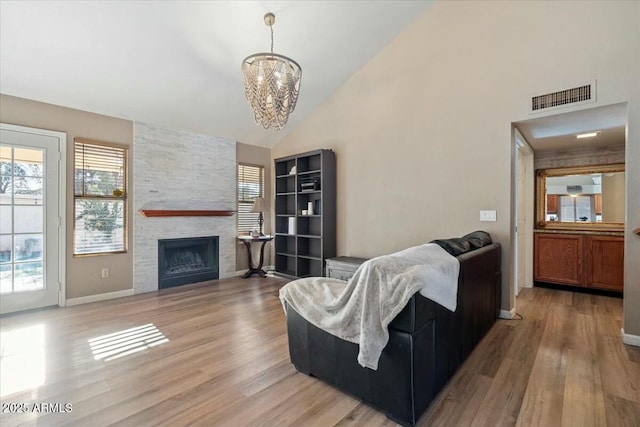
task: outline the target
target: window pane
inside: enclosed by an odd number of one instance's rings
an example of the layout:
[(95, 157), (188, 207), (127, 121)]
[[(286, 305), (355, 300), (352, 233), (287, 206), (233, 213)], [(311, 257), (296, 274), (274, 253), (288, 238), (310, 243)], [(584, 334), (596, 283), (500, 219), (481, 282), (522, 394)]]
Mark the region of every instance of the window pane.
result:
[(43, 177), (43, 150), (37, 149), (15, 148), (14, 151), (14, 173), (16, 176), (35, 177)]
[(0, 175), (4, 177), (12, 175), (12, 149), (10, 146), (2, 145), (0, 147)]
[(15, 176), (13, 184), (14, 198), (14, 204), (42, 205), (43, 195), (43, 178), (31, 178)]
[(0, 206), (0, 233), (4, 234), (8, 234), (12, 233), (12, 214), (11, 216), (12, 206)]
[(124, 148), (80, 142), (76, 141), (75, 146), (75, 195), (110, 196), (118, 195), (114, 191), (124, 191), (126, 184), (125, 178), (126, 158), (127, 149)]
[(15, 245), (15, 261), (36, 260), (42, 259), (43, 253), (43, 234), (26, 234), (24, 235), (14, 235)]
[[(18, 205), (14, 207), (15, 225), (14, 233), (41, 233), (45, 230), (43, 228), (44, 220), (43, 216), (44, 212), (44, 206), (24, 206)], [(2, 222), (4, 222), (3, 218)]]
[(0, 293), (12, 293), (12, 264), (0, 264)]
[(38, 262), (20, 263), (15, 263), (14, 288), (14, 292), (42, 289), (44, 288), (43, 273), (43, 261)]
[(84, 254), (121, 251), (125, 251), (124, 226), (124, 201), (120, 200), (75, 199), (75, 227), (74, 254)]
[(12, 235), (0, 235), (0, 263), (7, 263), (11, 262), (12, 250)]
[(590, 196), (579, 196), (575, 198), (576, 205), (577, 217), (579, 221), (586, 221), (591, 222), (595, 221), (595, 211), (592, 217), (592, 211), (591, 207), (592, 205)]

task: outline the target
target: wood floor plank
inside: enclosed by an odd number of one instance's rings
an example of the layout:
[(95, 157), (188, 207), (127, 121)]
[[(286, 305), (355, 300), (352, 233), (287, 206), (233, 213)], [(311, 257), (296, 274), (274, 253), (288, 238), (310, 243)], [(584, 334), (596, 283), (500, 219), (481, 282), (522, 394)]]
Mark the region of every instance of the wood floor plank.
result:
[(527, 387), (516, 425), (520, 426), (543, 425), (544, 420), (562, 420), (563, 394), (565, 380), (567, 343), (569, 336), (567, 332), (571, 330), (572, 319), (563, 301), (559, 304), (553, 304), (549, 307), (546, 324)]
[[(473, 396), (481, 401), (478, 411), (470, 426), (474, 427), (505, 426), (511, 426), (515, 425), (522, 403), (531, 369), (517, 360), (507, 357), (501, 365), (486, 394)], [(444, 418), (441, 425), (446, 425), (446, 418)]]
[[(1, 427), (46, 425), (95, 426), (228, 426), (394, 426), (382, 413), (316, 379), (296, 372), (289, 361), (285, 319), (277, 291), (286, 281), (274, 278), (233, 278), (61, 309), (48, 309), (0, 317), (2, 353), (0, 381), (24, 381), (35, 366), (27, 356), (39, 355), (44, 371), (39, 383), (9, 394), (0, 386), (2, 403), (72, 403), (71, 413), (1, 413)], [(517, 297), (517, 310), (524, 320), (499, 320), (418, 421), (419, 426), (619, 426), (640, 426), (640, 348), (621, 343), (622, 302), (617, 298), (541, 288), (525, 289)], [(98, 358), (94, 339), (151, 323), (168, 341), (130, 354), (115, 350), (131, 343), (131, 336), (103, 339), (103, 351), (107, 346), (120, 358)], [(35, 343), (24, 339), (35, 328), (44, 328), (44, 340), (27, 351), (17, 350), (9, 335), (21, 337), (16, 343)], [(16, 371), (7, 373), (3, 370), (14, 362)]]
[(612, 427), (635, 427), (640, 426), (640, 402), (633, 402), (611, 395), (607, 395), (605, 399), (605, 408), (606, 412), (607, 426)]
[(567, 354), (567, 364), (562, 411), (562, 427), (598, 427), (606, 425), (605, 408), (604, 399), (598, 366), (592, 354), (579, 350), (568, 349)]
[(621, 341), (620, 337), (616, 338), (608, 336), (598, 336), (598, 363), (600, 372), (602, 379), (602, 387), (605, 393), (633, 402), (640, 402), (640, 370), (637, 365), (628, 359), (625, 349), (626, 345)]

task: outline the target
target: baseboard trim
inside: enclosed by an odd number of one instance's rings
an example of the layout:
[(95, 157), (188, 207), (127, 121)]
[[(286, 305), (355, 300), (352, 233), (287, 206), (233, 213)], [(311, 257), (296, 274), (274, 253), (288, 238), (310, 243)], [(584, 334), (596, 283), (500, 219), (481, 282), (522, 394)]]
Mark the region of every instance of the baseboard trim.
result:
[(621, 331), (623, 342), (626, 344), (640, 347), (640, 336), (636, 335), (627, 334), (624, 332), (624, 328), (622, 328)]
[(134, 295), (134, 289), (129, 289), (125, 290), (118, 291), (93, 295), (68, 299), (66, 301), (66, 306), (71, 306), (89, 303), (107, 300), (129, 296)]
[(501, 309), (500, 311), (499, 318), (509, 320), (515, 318), (516, 312), (515, 306), (513, 309), (509, 310), (505, 310)]

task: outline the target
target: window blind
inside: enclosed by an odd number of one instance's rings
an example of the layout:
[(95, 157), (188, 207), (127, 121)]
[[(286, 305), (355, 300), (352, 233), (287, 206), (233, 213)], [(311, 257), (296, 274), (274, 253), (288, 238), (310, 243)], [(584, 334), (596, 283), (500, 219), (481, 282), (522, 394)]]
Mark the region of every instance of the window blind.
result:
[(127, 175), (127, 146), (76, 139), (74, 141), (74, 255), (122, 252), (126, 251), (126, 214), (127, 210), (126, 195)]
[(254, 202), (257, 197), (264, 197), (264, 167), (244, 164), (238, 164), (238, 188), (237, 192), (238, 196), (237, 217), (239, 233), (246, 233), (259, 228), (258, 220), (259, 214), (251, 212)]

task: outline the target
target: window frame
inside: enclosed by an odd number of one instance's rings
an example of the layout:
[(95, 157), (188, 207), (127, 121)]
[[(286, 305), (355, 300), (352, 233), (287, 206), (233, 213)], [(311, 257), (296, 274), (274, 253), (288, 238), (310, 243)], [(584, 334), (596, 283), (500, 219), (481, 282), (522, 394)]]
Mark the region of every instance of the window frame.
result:
[[(129, 145), (84, 138), (74, 138), (73, 157), (73, 223), (72, 254), (74, 258), (121, 254), (128, 253), (128, 213), (129, 157)], [(78, 200), (114, 200), (123, 202), (123, 225), (122, 227), (123, 249), (119, 250), (84, 253), (76, 253), (77, 226), (76, 215), (76, 205)], [(79, 144), (111, 148), (124, 151), (122, 168), (123, 168), (122, 182), (123, 192), (122, 196), (76, 194), (76, 149)]]
[[(249, 202), (240, 200), (240, 194), (239, 190), (240, 182), (240, 167), (248, 167), (257, 168), (259, 171), (259, 197), (265, 197), (266, 168), (264, 165), (242, 162), (238, 162), (236, 169), (237, 176), (236, 177), (236, 207), (237, 211), (236, 220), (236, 228), (238, 235), (249, 235), (252, 230), (244, 230), (240, 228), (241, 218), (247, 213), (241, 211), (240, 206), (241, 204), (248, 204)], [(258, 221), (258, 213), (254, 213), (255, 217), (254, 221), (257, 227)], [(251, 229), (258, 229), (256, 227)], [(252, 200), (251, 204), (253, 204)]]

